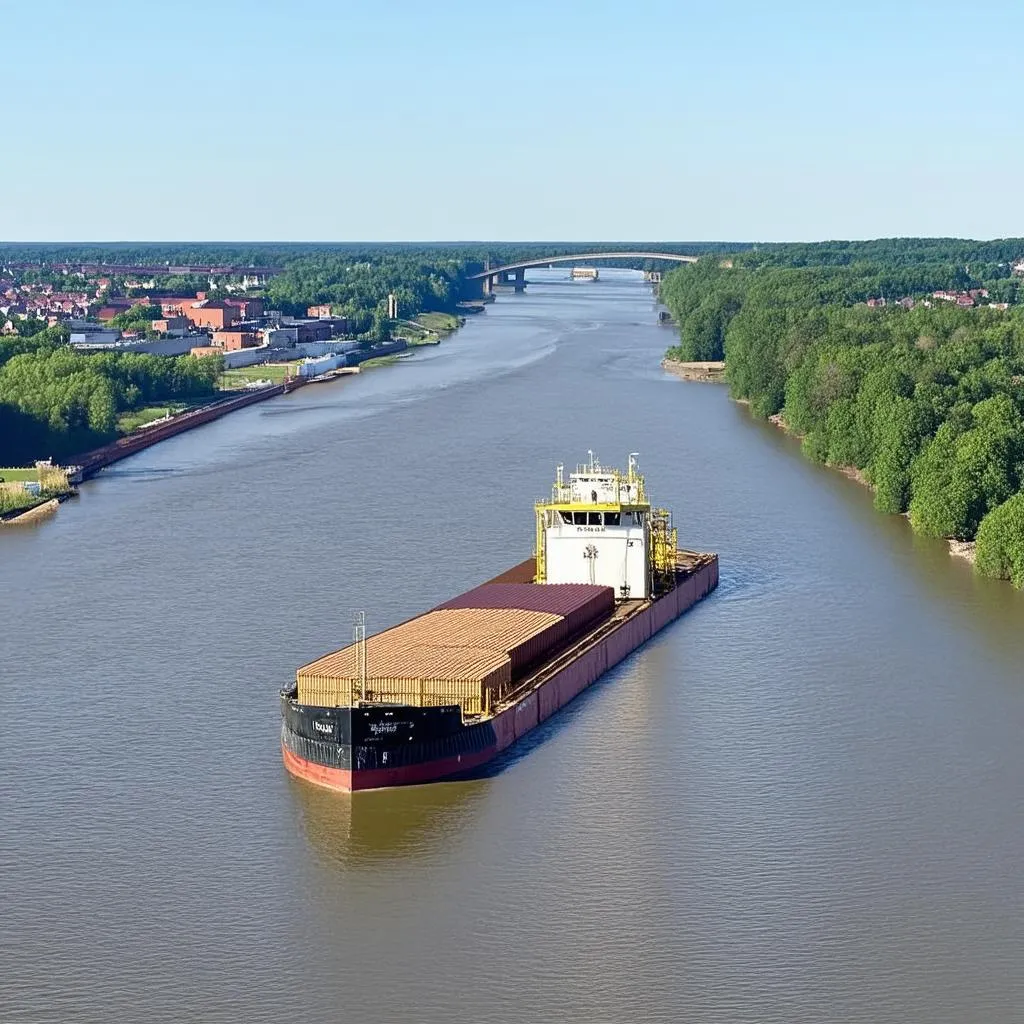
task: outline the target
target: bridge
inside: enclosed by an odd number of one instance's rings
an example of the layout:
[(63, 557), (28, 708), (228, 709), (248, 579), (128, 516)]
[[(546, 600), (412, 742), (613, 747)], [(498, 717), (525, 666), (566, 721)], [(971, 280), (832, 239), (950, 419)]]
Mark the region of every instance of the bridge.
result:
[(669, 261), (679, 263), (692, 263), (698, 260), (697, 256), (673, 253), (642, 251), (621, 251), (617, 252), (596, 252), (549, 256), (523, 260), (496, 267), (485, 266), (483, 271), (468, 276), (466, 280), (480, 280), (485, 295), (491, 293), (496, 283), (507, 283), (514, 277), (515, 291), (522, 291), (525, 286), (525, 273), (526, 269), (545, 267), (561, 263), (577, 263), (586, 261), (635, 259)]

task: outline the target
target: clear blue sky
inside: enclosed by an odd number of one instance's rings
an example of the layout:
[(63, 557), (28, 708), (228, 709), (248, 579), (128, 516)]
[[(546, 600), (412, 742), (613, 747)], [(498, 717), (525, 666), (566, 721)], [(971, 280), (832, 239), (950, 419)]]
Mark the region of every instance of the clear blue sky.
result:
[(166, 3), (119, 0), (11, 0), (3, 5), (5, 153), (0, 165), (0, 237), (7, 240), (220, 239), (272, 240), (637, 239), (807, 240), (905, 235), (1024, 236), (1024, 138), (1019, 72), (1024, 34), (1024, 2), (1005, 0), (974, 6), (940, 0), (781, 0), (638, 0), (610, 3), (599, 0), (176, 0)]

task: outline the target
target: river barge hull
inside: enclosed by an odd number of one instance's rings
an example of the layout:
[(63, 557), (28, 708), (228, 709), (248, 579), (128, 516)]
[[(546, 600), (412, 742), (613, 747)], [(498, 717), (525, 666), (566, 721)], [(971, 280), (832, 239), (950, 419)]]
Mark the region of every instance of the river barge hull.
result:
[[(695, 555), (693, 566), (681, 574), (675, 587), (651, 601), (623, 602), (611, 617), (533, 672), (519, 696), (485, 719), (464, 721), (459, 707), (364, 706), (329, 708), (298, 704), (294, 689), (282, 692), (282, 753), (286, 770), (316, 785), (347, 792), (423, 783), (472, 774), (548, 719), (621, 661), (716, 588), (720, 576), (717, 555)], [(520, 578), (525, 562), (497, 579)]]

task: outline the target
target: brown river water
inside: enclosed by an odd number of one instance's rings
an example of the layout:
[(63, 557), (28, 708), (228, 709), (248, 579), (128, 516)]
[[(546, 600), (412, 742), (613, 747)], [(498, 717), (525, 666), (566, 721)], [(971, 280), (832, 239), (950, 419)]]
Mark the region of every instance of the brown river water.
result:
[[(797, 445), (728, 400), (724, 388), (669, 378), (657, 365), (670, 338), (639, 275), (603, 271), (599, 283), (572, 283), (556, 271), (535, 273), (526, 295), (505, 295), (451, 339), (392, 366), (267, 402), (160, 445), (105, 472), (44, 526), (0, 535), (0, 1022), (476, 1022), (1024, 1022), (1024, 595), (979, 579), (939, 543), (914, 538), (903, 520), (876, 515), (867, 489), (802, 459)], [(484, 779), (345, 797), (288, 778), (279, 760), (277, 691), (299, 664), (348, 641), (356, 608), (378, 630), (466, 589), (531, 554), (532, 501), (548, 492), (556, 462), (584, 460), (588, 448), (613, 465), (637, 450), (655, 500), (674, 508), (682, 545), (721, 553), (721, 588), (543, 727)]]

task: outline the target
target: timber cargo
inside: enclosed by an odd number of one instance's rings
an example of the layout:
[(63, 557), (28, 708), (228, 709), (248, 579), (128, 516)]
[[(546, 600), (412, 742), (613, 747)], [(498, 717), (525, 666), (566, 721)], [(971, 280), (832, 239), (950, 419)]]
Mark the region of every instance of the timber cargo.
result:
[(297, 696), (302, 703), (331, 706), (359, 702), (432, 706), (460, 703), (467, 711), (480, 712), (485, 702), (485, 695), (498, 689), (510, 679), (510, 660), (505, 653), (481, 647), (432, 647), (408, 642), (398, 648), (389, 642), (374, 643), (379, 637), (367, 642), (365, 661), (357, 649), (338, 652), (302, 669), (297, 675)]
[(680, 549), (669, 511), (652, 507), (632, 455), (627, 472), (605, 469), (593, 460), (565, 478), (560, 466), (551, 497), (535, 504), (535, 555), (489, 581), (417, 617), (368, 638), (358, 628), (353, 643), (299, 668), (294, 684), (281, 691), (283, 760), (289, 772), (320, 785), (348, 792), (470, 775), (537, 726), (718, 586), (718, 556)]
[(610, 614), (614, 607), (615, 593), (611, 587), (586, 584), (548, 584), (542, 588), (532, 587), (524, 590), (521, 582), (491, 583), (482, 585), (437, 607), (442, 610), (463, 609), (495, 609), (516, 608), (556, 615), (565, 620), (567, 630), (574, 633)]

